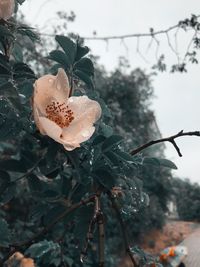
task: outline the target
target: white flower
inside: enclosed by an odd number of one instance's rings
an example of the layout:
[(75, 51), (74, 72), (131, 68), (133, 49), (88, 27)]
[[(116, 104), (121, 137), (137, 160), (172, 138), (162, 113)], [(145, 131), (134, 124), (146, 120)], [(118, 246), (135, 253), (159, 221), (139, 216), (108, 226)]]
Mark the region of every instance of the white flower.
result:
[(0, 0), (0, 19), (2, 19), (6, 20), (10, 18), (14, 12), (15, 6), (15, 0)]
[(86, 96), (81, 96), (77, 97), (75, 96), (69, 97), (70, 91), (68, 77), (63, 69), (59, 69), (57, 76), (50, 75), (46, 75), (36, 80), (33, 99), (33, 110), (35, 122), (42, 135), (47, 135), (64, 146), (66, 150), (70, 151), (80, 146), (81, 143), (89, 139), (93, 134), (95, 130), (94, 123), (101, 117), (101, 108), (98, 102), (90, 99)]

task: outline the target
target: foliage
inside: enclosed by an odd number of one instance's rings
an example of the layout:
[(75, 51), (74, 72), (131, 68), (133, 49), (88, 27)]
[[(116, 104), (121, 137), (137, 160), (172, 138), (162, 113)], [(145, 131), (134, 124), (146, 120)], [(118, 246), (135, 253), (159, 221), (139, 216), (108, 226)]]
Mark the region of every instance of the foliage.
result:
[[(161, 226), (166, 205), (167, 192), (164, 182), (168, 185), (169, 172), (161, 168), (161, 164), (169, 168), (174, 168), (173, 164), (162, 160), (155, 160), (156, 154), (160, 154), (162, 159), (162, 150), (153, 154), (154, 160), (144, 160), (143, 155), (130, 156), (129, 148), (144, 142), (156, 134), (155, 121), (154, 115), (148, 107), (148, 102), (153, 93), (148, 78), (140, 69), (127, 76), (118, 70), (104, 81), (103, 72), (96, 81), (97, 91), (94, 85), (94, 69), (92, 60), (87, 56), (89, 49), (83, 45), (82, 40), (73, 40), (63, 35), (56, 35), (55, 39), (57, 43), (56, 48), (43, 58), (43, 54), (39, 54), (40, 64), (44, 63), (44, 67), (38, 70), (27, 64), (32, 58), (36, 59), (35, 48), (38, 36), (31, 28), (23, 24), (17, 24), (13, 18), (6, 22), (1, 21), (0, 34), (1, 51), (0, 60), (0, 137), (1, 141), (0, 172), (0, 203), (1, 207), (0, 218), (0, 244), (2, 248), (0, 256), (2, 265), (7, 260), (11, 253), (18, 251), (33, 258), (39, 267), (47, 266), (96, 266), (100, 261), (103, 267), (104, 260), (108, 266), (114, 266), (116, 254), (118, 248), (114, 242), (119, 240), (119, 228), (115, 228), (116, 218), (122, 229), (125, 221), (127, 226), (133, 225), (131, 233), (132, 237), (147, 226), (140, 227), (141, 222), (146, 223), (146, 218), (150, 218), (148, 224)], [(81, 95), (86, 94), (100, 103), (102, 108), (102, 118), (96, 125), (96, 131), (92, 138), (77, 149), (70, 152), (48, 137), (39, 134), (32, 117), (32, 110), (30, 105), (34, 82), (37, 78), (36, 72), (45, 71), (54, 75), (61, 66), (69, 76), (71, 92), (75, 95)], [(121, 239), (125, 239), (126, 250), (134, 262), (133, 253), (130, 248), (125, 232)], [(108, 237), (105, 250), (106, 254), (105, 260), (103, 254), (104, 240), (104, 230)], [(142, 212), (149, 199), (147, 193), (151, 200), (150, 209)], [(32, 43), (31, 50), (27, 55), (27, 40)], [(113, 116), (103, 99), (107, 101), (113, 112)], [(24, 53), (27, 60), (23, 63)], [(144, 155), (149, 157), (149, 151)], [(153, 215), (154, 219), (148, 215)]]
[(174, 194), (177, 207), (177, 211), (180, 218), (181, 219), (187, 221), (195, 221), (199, 222), (200, 220), (200, 186), (196, 183), (192, 183), (188, 180), (174, 179), (173, 184), (173, 192)]

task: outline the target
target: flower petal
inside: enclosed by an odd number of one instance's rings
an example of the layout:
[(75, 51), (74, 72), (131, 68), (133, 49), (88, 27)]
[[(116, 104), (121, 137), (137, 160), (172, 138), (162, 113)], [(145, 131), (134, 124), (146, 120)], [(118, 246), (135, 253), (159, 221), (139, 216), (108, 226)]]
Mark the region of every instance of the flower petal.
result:
[(57, 142), (62, 144), (66, 150), (70, 151), (76, 149), (74, 148), (80, 147), (80, 144), (76, 142), (78, 141), (76, 140), (71, 140), (69, 141), (62, 138), (62, 129), (55, 123), (48, 119), (44, 117), (38, 117), (40, 128), (40, 129), (42, 128), (43, 133), (41, 132), (42, 134), (47, 135), (51, 138), (55, 140)]
[(71, 151), (75, 149), (76, 148), (80, 147), (80, 144), (72, 143), (74, 144), (70, 143), (72, 144), (65, 144), (64, 147), (67, 151)]
[(42, 127), (41, 123), (40, 125), (39, 116), (40, 118), (39, 112), (36, 106), (34, 104), (33, 107), (33, 112), (34, 120), (38, 129), (39, 129), (40, 133), (44, 135), (46, 134), (43, 128)]
[(50, 120), (45, 117), (38, 117), (39, 123), (39, 124), (42, 128), (45, 134), (47, 135), (56, 141), (60, 143), (63, 143), (60, 137), (62, 133), (62, 130), (57, 124)]
[(86, 96), (81, 96), (77, 97), (70, 97), (67, 102), (67, 104), (74, 114), (74, 118), (75, 118), (72, 124), (81, 119), (82, 118), (87, 116), (89, 121), (92, 123), (96, 122), (101, 116), (102, 111), (100, 106), (98, 102), (90, 99)]
[(15, 1), (13, 0), (5, 0), (7, 1), (0, 0), (0, 19), (2, 19), (6, 20), (10, 18), (14, 12), (15, 5)]
[(65, 142), (69, 144), (74, 143), (79, 144), (83, 142), (88, 140), (93, 134), (95, 130), (95, 127), (90, 125), (86, 125), (78, 123), (72, 126), (69, 126), (67, 129), (63, 130), (62, 135), (63, 142)]
[(91, 100), (86, 96), (82, 96), (80, 97), (70, 97), (67, 104), (74, 114), (73, 114), (75, 119), (72, 122), (68, 127), (64, 128), (62, 134), (62, 138), (65, 142), (70, 143), (74, 142), (77, 143), (81, 143), (89, 139), (93, 134), (96, 128), (92, 125), (100, 118), (101, 114), (101, 108), (98, 102)]
[(36, 81), (34, 87), (34, 94), (33, 101), (34, 105), (38, 108), (43, 115), (45, 115), (45, 110), (48, 104), (50, 104), (52, 100), (58, 101), (62, 103), (67, 101), (68, 96), (69, 98), (69, 93), (70, 91), (68, 78), (64, 70), (60, 68), (58, 72), (57, 76), (51, 75), (47, 75), (43, 76), (37, 80)]

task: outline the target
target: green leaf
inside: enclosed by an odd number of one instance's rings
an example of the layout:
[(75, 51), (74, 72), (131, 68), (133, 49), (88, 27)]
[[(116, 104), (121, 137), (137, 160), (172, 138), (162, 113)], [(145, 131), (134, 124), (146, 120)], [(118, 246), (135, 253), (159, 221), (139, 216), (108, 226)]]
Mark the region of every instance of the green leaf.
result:
[(109, 137), (113, 134), (113, 128), (112, 127), (108, 125), (103, 122), (100, 124), (100, 125), (103, 135), (108, 138)]
[(101, 168), (103, 169), (99, 169), (95, 170), (93, 174), (100, 183), (107, 188), (110, 189), (115, 186), (115, 182), (116, 178), (113, 174), (114, 173), (109, 172), (108, 169), (109, 168), (105, 169)]
[(30, 40), (34, 42), (39, 40), (40, 39), (38, 35), (34, 30), (35, 29), (24, 24), (22, 24), (18, 26), (17, 29), (17, 33), (23, 35), (23, 36), (27, 36)]
[(89, 75), (84, 72), (83, 72), (79, 70), (75, 70), (74, 73), (77, 77), (85, 83), (88, 87), (88, 88), (92, 88), (93, 90), (94, 86), (93, 81)]
[(115, 153), (112, 152), (112, 151), (108, 151), (103, 154), (106, 156), (106, 157), (113, 165), (118, 166), (119, 162), (119, 160)]
[(58, 216), (59, 218), (59, 215), (63, 213), (66, 209), (66, 207), (60, 205), (56, 205), (56, 206), (49, 210), (45, 216), (44, 215), (43, 223), (46, 225), (50, 224), (48, 223), (54, 221)]
[(13, 67), (13, 75), (14, 79), (24, 79), (22, 80), (29, 79), (34, 79), (35, 81), (36, 77), (33, 71), (27, 64), (21, 62), (19, 63), (15, 63)]
[(6, 26), (0, 25), (0, 36), (1, 40), (3, 36), (3, 39), (5, 37), (9, 37), (13, 39), (14, 39), (14, 37), (10, 30), (8, 30), (8, 28)]
[(158, 159), (160, 163), (160, 165), (168, 168), (174, 169), (178, 169), (176, 165), (171, 161), (167, 159)]
[(106, 137), (102, 135), (99, 135), (95, 137), (93, 141), (93, 145), (95, 146), (99, 144), (100, 144), (105, 141)]
[(0, 198), (0, 205), (2, 206), (10, 202), (10, 200), (12, 200), (16, 193), (16, 186), (15, 184), (11, 185), (8, 184), (8, 185), (5, 189), (1, 191)]
[(111, 149), (112, 147), (117, 145), (122, 142), (123, 138), (121, 136), (117, 135), (113, 135), (111, 136), (105, 140), (102, 146), (102, 150), (105, 151), (107, 151)]
[(146, 157), (144, 158), (143, 159), (143, 164), (149, 164), (159, 167), (161, 166), (173, 169), (177, 169), (177, 166), (171, 161), (166, 159), (154, 158), (150, 158)]
[(82, 248), (83, 244), (84, 244), (88, 229), (88, 226), (92, 218), (94, 213), (94, 209), (93, 205), (88, 205), (90, 206), (83, 206), (79, 209), (76, 212), (76, 218), (75, 227), (74, 234), (75, 232), (75, 237), (79, 240), (80, 248)]
[(26, 250), (25, 254), (27, 255), (27, 254), (34, 258), (38, 259), (41, 258), (45, 257), (45, 253), (46, 254), (49, 252), (54, 251), (54, 250), (59, 252), (60, 250), (60, 246), (52, 241), (49, 241), (45, 240), (40, 242), (32, 245)]
[(89, 48), (86, 46), (82, 46), (78, 44), (77, 45), (77, 49), (75, 61), (78, 61), (83, 57), (89, 52)]
[(145, 157), (144, 156), (142, 163), (144, 164), (148, 164), (153, 165), (159, 167), (160, 165), (159, 159), (155, 158), (151, 157), (153, 158)]
[(34, 192), (32, 193), (35, 194), (35, 192), (42, 192), (43, 190), (43, 184), (37, 176), (33, 174), (32, 173), (29, 177), (28, 182), (30, 190)]
[(75, 60), (77, 50), (77, 46), (76, 45), (72, 40), (65, 36), (60, 35), (56, 35), (55, 40), (57, 41), (64, 51), (68, 60), (68, 64), (71, 65), (73, 65)]
[(1, 160), (0, 163), (0, 169), (3, 170), (10, 171), (14, 172), (25, 173), (27, 170), (22, 161), (11, 159), (7, 159), (9, 160)]
[(0, 245), (2, 247), (8, 247), (10, 242), (11, 236), (10, 230), (9, 230), (7, 222), (3, 219), (0, 219)]
[(0, 74), (9, 74), (10, 76), (11, 72), (11, 67), (7, 59), (4, 55), (0, 54)]
[(12, 54), (17, 62), (22, 62), (23, 60), (23, 55), (22, 51), (21, 46), (19, 43), (15, 42), (13, 47)]
[(26, 1), (24, 0), (17, 0), (17, 2), (21, 5)]
[(21, 84), (20, 82), (19, 90), (20, 94), (24, 95), (27, 99), (30, 99), (31, 95), (32, 97), (33, 91), (33, 83), (29, 80), (24, 80)]
[(130, 154), (129, 154), (125, 152), (119, 150), (117, 151), (112, 152), (115, 153), (116, 156), (120, 159), (128, 163), (133, 163), (134, 161), (133, 155), (132, 157)]
[(94, 67), (92, 61), (88, 58), (84, 58), (80, 59), (74, 66), (74, 69), (77, 70), (78, 70), (88, 75), (89, 76), (93, 77), (94, 75)]
[(65, 67), (63, 68), (69, 68), (70, 64), (69, 60), (65, 53), (59, 50), (55, 50), (51, 52), (50, 53), (48, 57), (50, 59), (55, 61), (59, 63), (63, 66)]

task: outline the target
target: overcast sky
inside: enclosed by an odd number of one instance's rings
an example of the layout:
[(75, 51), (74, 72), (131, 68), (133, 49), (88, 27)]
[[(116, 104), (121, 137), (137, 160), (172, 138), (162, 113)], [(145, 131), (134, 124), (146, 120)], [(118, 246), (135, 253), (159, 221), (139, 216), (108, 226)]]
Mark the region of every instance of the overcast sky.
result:
[[(48, 19), (55, 18), (55, 13), (60, 10), (68, 12), (73, 10), (77, 17), (75, 22), (71, 24), (69, 30), (77, 33), (81, 36), (92, 36), (94, 29), (98, 36), (119, 35), (123, 34), (147, 32), (151, 26), (155, 30), (165, 29), (188, 17), (192, 14), (200, 14), (200, 1), (196, 0), (107, 0), (26, 0), (21, 9), (26, 16), (27, 21), (33, 25), (38, 25), (44, 31), (44, 27)], [(164, 137), (174, 134), (181, 130), (189, 131), (200, 130), (200, 103), (200, 65), (194, 65), (189, 68), (188, 74), (177, 74), (161, 73), (152, 80), (156, 98), (153, 100), (152, 107), (155, 111), (158, 124), (161, 132)], [(156, 51), (156, 43), (153, 43), (149, 51), (147, 50), (149, 39), (140, 39), (140, 48), (145, 60), (136, 52), (137, 48), (137, 39), (130, 39), (123, 42), (119, 40), (114, 40), (107, 43), (100, 41), (86, 41), (86, 45), (90, 47), (93, 53), (100, 56), (100, 63), (104, 64), (109, 71), (113, 70), (117, 64), (119, 56), (126, 56), (131, 65), (131, 68), (140, 67), (150, 73), (152, 64), (155, 63)], [(167, 158), (173, 160), (178, 167), (174, 174), (180, 177), (185, 177), (200, 183), (200, 138), (196, 137), (185, 137), (176, 141), (182, 150), (183, 157), (179, 158), (173, 147), (167, 144), (166, 155)], [(160, 40), (159, 54), (165, 52), (168, 63), (175, 63), (176, 59), (167, 42), (166, 36), (162, 36)], [(180, 33), (178, 40), (178, 49), (180, 53), (187, 47), (191, 36)], [(170, 37), (174, 46), (174, 32)], [(46, 31), (51, 32), (51, 28), (47, 26)]]

